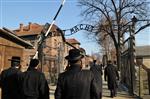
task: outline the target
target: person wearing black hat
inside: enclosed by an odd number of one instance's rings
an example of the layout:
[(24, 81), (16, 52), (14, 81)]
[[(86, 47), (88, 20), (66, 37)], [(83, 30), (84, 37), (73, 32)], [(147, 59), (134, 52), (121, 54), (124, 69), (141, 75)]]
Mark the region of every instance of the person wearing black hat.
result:
[(43, 73), (37, 70), (38, 64), (39, 64), (39, 60), (37, 59), (31, 59), (30, 62), (29, 66), (26, 72), (23, 73), (22, 88), (22, 96), (24, 96), (20, 99), (49, 99), (49, 89), (47, 81)]
[(73, 49), (69, 50), (69, 55), (65, 57), (68, 61), (70, 66), (69, 67), (65, 72), (59, 74), (58, 80), (57, 82), (57, 86), (55, 92), (55, 99), (100, 99), (99, 94), (99, 89), (98, 89), (96, 81), (93, 74), (90, 70), (82, 70), (82, 63), (81, 59), (85, 56), (81, 53), (81, 51), (77, 49)]
[(103, 73), (102, 70), (102, 66), (101, 66), (96, 63), (97, 61), (95, 58), (93, 61), (93, 64), (92, 64), (90, 69), (93, 73), (95, 77), (97, 83), (99, 87), (98, 87), (100, 90), (99, 95), (100, 93), (100, 97), (102, 97), (102, 77)]
[(119, 80), (119, 74), (116, 67), (113, 65), (111, 60), (109, 60), (106, 69), (105, 67), (104, 76), (105, 81), (107, 81), (108, 88), (110, 91), (110, 97), (112, 97), (112, 98), (116, 96), (117, 92), (117, 80)]
[(2, 98), (0, 99), (21, 99), (20, 89), (19, 84), (20, 86), (20, 75), (23, 73), (18, 69), (20, 68), (20, 64), (21, 60), (20, 57), (14, 56), (10, 59), (8, 60), (11, 61), (11, 67), (5, 70), (3, 70), (0, 76), (0, 86), (2, 89)]

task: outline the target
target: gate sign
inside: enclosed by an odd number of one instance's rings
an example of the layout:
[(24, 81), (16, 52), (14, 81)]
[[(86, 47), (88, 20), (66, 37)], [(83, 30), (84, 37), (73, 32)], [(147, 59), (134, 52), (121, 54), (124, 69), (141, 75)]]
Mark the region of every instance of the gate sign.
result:
[(70, 30), (70, 34), (71, 32), (70, 36), (71, 35), (81, 30), (85, 30), (91, 32), (93, 32), (94, 26), (87, 24), (79, 24), (70, 29), (64, 30), (65, 31)]

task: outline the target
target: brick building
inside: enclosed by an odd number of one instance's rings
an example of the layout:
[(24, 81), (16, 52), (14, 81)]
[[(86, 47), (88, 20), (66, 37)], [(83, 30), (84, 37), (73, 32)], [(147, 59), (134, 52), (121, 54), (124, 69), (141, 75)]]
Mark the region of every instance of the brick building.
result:
[[(57, 75), (58, 73), (62, 71), (62, 66), (61, 68), (60, 64), (63, 64), (63, 57), (64, 43), (64, 39), (62, 35), (61, 30), (55, 25), (53, 25), (49, 34), (45, 41), (43, 42), (42, 46), (42, 50), (43, 51), (39, 52), (40, 60), (40, 67), (39, 69), (46, 74), (46, 77)], [(27, 64), (25, 65), (28, 65), (30, 59), (35, 55), (37, 48), (39, 38), (44, 27), (44, 25), (40, 25), (36, 23), (32, 23), (30, 22), (29, 24), (25, 26), (22, 24), (20, 24), (20, 27), (14, 31), (19, 37), (33, 44), (34, 48), (35, 49), (31, 49), (33, 50), (26, 49), (24, 53), (25, 53), (23, 57), (24, 57), (24, 62), (25, 60)]]
[[(69, 50), (72, 49), (74, 47), (74, 48), (76, 48), (83, 52), (83, 54), (85, 54), (85, 57), (82, 60), (83, 69), (87, 68), (90, 65), (90, 62), (91, 62), (91, 56), (88, 55), (86, 55), (86, 51), (85, 51), (86, 50), (80, 47), (80, 42), (74, 38), (69, 38), (69, 39), (66, 39), (66, 42), (72, 45), (72, 46), (69, 45), (68, 44), (65, 44), (65, 50), (64, 50), (65, 52), (64, 52), (64, 56), (68, 55)], [(67, 63), (68, 63), (67, 60), (64, 59), (64, 70), (67, 65)], [(73, 46), (73, 47), (72, 47)]]
[[(84, 52), (86, 51), (82, 48), (80, 48), (80, 42), (75, 39), (76, 38), (66, 39), (64, 38), (63, 33), (56, 25), (53, 25), (49, 34), (45, 41), (43, 42), (42, 46), (42, 50), (41, 50), (39, 55), (40, 60), (40, 64), (39, 69), (43, 72), (44, 72), (47, 78), (47, 79), (51, 79), (51, 77), (57, 77), (58, 73), (63, 72), (65, 67), (67, 66), (67, 62), (64, 57), (67, 55), (69, 50), (73, 48), (75, 48), (79, 49)], [(10, 44), (12, 48), (7, 48), (8, 51), (6, 51), (11, 53), (14, 55), (19, 55), (22, 59), (23, 60), (22, 67), (23, 65), (22, 70), (24, 71), (26, 70), (30, 60), (35, 54), (37, 50), (37, 47), (39, 38), (41, 35), (43, 28), (45, 28), (44, 25), (40, 25), (36, 23), (31, 23), (31, 22), (27, 25), (20, 24), (19, 28), (14, 30), (13, 31), (15, 38), (17, 38), (17, 41), (16, 39), (14, 40), (16, 44)], [(86, 56), (83, 60), (83, 65), (84, 67), (89, 64), (89, 56)], [(2, 59), (2, 54), (3, 56), (7, 56), (8, 55), (3, 55), (4, 54), (0, 53), (0, 59), (2, 64), (4, 64), (4, 62), (2, 63), (1, 61), (7, 59)], [(4, 43), (2, 40), (0, 42), (1, 46), (5, 44)], [(34, 47), (32, 49), (28, 49), (26, 48), (30, 46)], [(3, 50), (4, 53), (4, 51), (2, 47), (0, 47), (0, 50)], [(8, 31), (11, 32), (13, 32), (12, 31)], [(6, 35), (5, 37), (7, 37)], [(13, 48), (15, 49), (12, 49)]]
[[(79, 40), (78, 42), (75, 38), (68, 38), (70, 39), (66, 39), (66, 42), (64, 48), (64, 57), (68, 55), (69, 50), (75, 48), (79, 49), (80, 44)], [(64, 61), (63, 67), (64, 71), (68, 63), (66, 59), (64, 58), (63, 62)]]
[[(11, 66), (11, 62), (7, 60), (10, 59), (11, 59), (12, 56), (16, 56), (21, 57), (22, 60), (25, 60), (23, 59), (24, 51), (25, 49), (32, 48), (32, 44), (31, 44), (20, 38), (7, 29), (6, 28), (4, 29), (0, 29), (0, 65), (1, 63), (0, 68), (0, 72), (5, 69), (9, 68)], [(24, 68), (25, 61), (21, 62), (22, 68), (20, 69)]]
[(150, 68), (150, 46), (136, 46), (135, 51), (136, 49), (136, 57), (137, 59), (140, 58), (142, 59), (142, 63), (146, 66), (148, 67), (146, 68)]

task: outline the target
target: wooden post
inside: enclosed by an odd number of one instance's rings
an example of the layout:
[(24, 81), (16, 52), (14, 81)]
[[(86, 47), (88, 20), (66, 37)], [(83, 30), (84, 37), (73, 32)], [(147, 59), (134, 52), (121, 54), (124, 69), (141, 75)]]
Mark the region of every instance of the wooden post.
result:
[(139, 76), (138, 74), (139, 78), (139, 98), (141, 99), (142, 95), (142, 91), (144, 87), (143, 86), (143, 82), (141, 74), (141, 71), (142, 67), (141, 69), (143, 62), (142, 56), (141, 58), (138, 58), (137, 61), (136, 61), (139, 68), (138, 73), (139, 71)]
[(149, 68), (147, 74), (148, 72), (148, 82), (149, 94), (150, 96), (150, 70)]

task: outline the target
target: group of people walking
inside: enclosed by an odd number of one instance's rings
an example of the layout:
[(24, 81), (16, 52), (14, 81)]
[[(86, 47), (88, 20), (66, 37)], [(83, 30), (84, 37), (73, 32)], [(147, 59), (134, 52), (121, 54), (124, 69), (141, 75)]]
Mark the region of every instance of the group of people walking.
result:
[[(55, 92), (55, 99), (102, 99), (102, 77), (103, 73), (102, 70), (102, 66), (96, 64), (96, 60), (93, 61), (93, 65), (91, 66), (90, 70), (83, 70), (82, 67), (82, 58), (84, 57), (78, 49), (72, 49), (69, 51), (69, 55), (65, 57), (68, 61), (69, 65), (67, 66), (67, 70), (59, 75), (57, 85)], [(117, 84), (116, 80), (119, 79), (119, 75), (116, 67), (111, 64), (111, 61), (108, 61), (108, 64), (104, 71), (104, 77), (107, 82), (108, 80), (108, 88), (110, 91), (110, 97), (112, 97), (112, 98), (116, 96), (116, 92)]]
[(20, 57), (12, 57), (12, 59), (8, 59), (11, 61), (11, 67), (3, 71), (2, 72), (0, 76), (0, 86), (2, 90), (2, 92), (1, 99), (49, 99), (49, 89), (48, 84), (43, 73), (37, 70), (37, 67), (39, 63), (39, 60), (37, 59), (31, 59), (29, 66), (27, 70), (28, 71), (22, 72), (20, 70), (20, 64), (21, 60)]
[[(96, 64), (96, 60), (94, 60), (92, 65), (91, 66), (90, 70), (83, 70), (82, 67), (82, 59), (84, 56), (79, 49), (71, 49), (65, 59), (68, 60), (68, 65), (66, 70), (62, 73), (60, 73), (58, 77), (56, 89), (54, 94), (55, 98), (56, 99), (102, 99), (102, 92), (103, 94), (102, 87), (102, 77), (103, 73), (102, 70), (102, 66)], [(19, 57), (12, 57), (12, 59), (10, 59), (11, 63), (11, 67), (3, 71), (2, 72), (0, 76), (0, 86), (2, 89), (2, 98), (0, 99), (49, 99), (49, 89), (48, 84), (45, 77), (43, 73), (37, 70), (37, 67), (39, 63), (39, 59), (31, 59), (29, 66), (27, 70), (28, 71), (22, 72), (20, 70), (20, 61), (21, 61)], [(108, 88), (110, 91), (110, 97), (113, 97), (112, 98), (116, 96), (116, 92), (117, 84), (116, 80), (119, 80), (119, 75), (117, 70), (116, 67), (111, 64), (111, 61), (108, 61), (108, 64), (104, 71), (104, 78), (107, 82), (108, 84)]]

